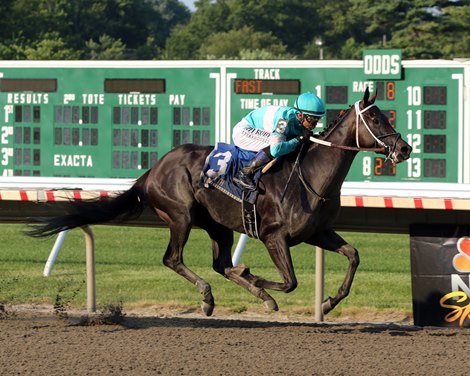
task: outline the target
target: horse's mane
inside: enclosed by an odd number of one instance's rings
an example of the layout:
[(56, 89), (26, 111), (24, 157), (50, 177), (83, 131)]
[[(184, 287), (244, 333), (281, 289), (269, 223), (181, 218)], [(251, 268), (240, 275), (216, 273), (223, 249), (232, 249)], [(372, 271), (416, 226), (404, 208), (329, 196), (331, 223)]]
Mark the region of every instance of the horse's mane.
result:
[(332, 121), (319, 133), (319, 137), (323, 139), (327, 137), (336, 126), (345, 116), (351, 107), (351, 105), (348, 109), (344, 110), (340, 110), (336, 118)]

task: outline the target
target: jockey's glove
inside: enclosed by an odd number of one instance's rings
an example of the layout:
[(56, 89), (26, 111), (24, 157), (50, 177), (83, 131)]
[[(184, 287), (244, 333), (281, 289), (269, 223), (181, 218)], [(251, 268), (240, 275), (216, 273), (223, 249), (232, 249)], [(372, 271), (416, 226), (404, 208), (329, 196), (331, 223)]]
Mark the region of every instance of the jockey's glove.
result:
[(305, 138), (309, 138), (314, 135), (313, 134), (312, 130), (309, 130), (305, 128), (304, 129), (303, 127), (302, 132), (300, 136), (307, 137)]
[(300, 143), (304, 143), (309, 142), (309, 138), (311, 137), (307, 136), (300, 135), (296, 137), (297, 141), (298, 139)]
[(312, 131), (309, 130), (304, 128), (299, 136), (297, 136), (297, 138), (301, 143), (306, 142), (308, 142), (311, 136), (313, 136), (313, 135)]

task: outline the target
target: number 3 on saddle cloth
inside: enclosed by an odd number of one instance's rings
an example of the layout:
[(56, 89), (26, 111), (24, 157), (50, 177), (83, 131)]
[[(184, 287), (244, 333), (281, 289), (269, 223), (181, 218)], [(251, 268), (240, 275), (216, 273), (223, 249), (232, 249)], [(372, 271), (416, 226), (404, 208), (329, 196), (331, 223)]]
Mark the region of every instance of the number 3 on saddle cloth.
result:
[[(239, 169), (245, 167), (256, 154), (256, 152), (241, 149), (233, 145), (219, 142), (211, 153), (207, 157), (201, 175), (201, 183), (205, 188), (214, 187), (235, 200), (242, 203), (242, 213), (244, 224), (245, 233), (251, 237), (258, 238), (256, 219), (256, 200), (258, 195), (258, 191), (253, 191), (247, 192), (242, 189), (233, 182), (233, 178)], [(255, 185), (257, 185), (261, 175), (261, 170), (257, 170), (253, 177)]]

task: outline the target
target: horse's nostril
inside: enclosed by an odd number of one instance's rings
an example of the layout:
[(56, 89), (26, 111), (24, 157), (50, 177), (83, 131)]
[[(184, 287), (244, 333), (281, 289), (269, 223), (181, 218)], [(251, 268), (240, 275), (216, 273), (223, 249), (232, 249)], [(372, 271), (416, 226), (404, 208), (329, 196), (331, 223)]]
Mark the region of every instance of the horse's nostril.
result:
[(401, 151), (402, 153), (407, 155), (411, 153), (412, 149), (411, 146), (405, 145), (407, 146), (403, 146), (401, 149)]

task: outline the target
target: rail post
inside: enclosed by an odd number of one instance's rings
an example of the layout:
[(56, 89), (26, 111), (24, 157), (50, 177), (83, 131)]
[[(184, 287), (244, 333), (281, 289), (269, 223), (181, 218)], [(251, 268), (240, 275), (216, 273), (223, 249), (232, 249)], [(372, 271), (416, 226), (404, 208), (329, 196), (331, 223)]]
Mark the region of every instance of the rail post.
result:
[(80, 227), (85, 236), (86, 250), (86, 263), (87, 285), (87, 309), (90, 314), (96, 312), (96, 295), (95, 274), (94, 239), (93, 234), (90, 227), (88, 225)]
[(315, 321), (320, 322), (324, 321), (324, 317), (322, 309), (322, 305), (324, 297), (324, 251), (321, 247), (316, 247), (316, 252), (315, 275), (315, 308), (314, 306), (315, 314)]

